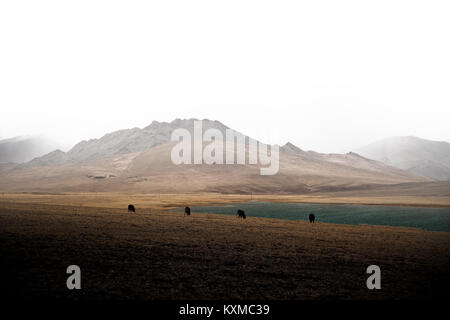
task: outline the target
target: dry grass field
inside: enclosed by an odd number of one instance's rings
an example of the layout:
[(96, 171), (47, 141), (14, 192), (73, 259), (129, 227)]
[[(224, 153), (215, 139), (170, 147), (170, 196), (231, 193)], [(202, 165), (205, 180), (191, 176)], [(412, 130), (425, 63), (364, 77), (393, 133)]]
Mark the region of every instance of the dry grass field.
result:
[[(0, 194), (0, 249), (2, 274), (6, 280), (1, 285), (11, 298), (135, 299), (392, 299), (443, 298), (449, 285), (450, 237), (448, 233), (393, 227), (339, 225), (322, 223), (310, 224), (305, 222), (251, 217), (244, 221), (232, 216), (194, 213), (189, 218), (167, 209), (189, 205), (205, 205), (218, 202), (235, 202), (248, 200), (249, 196), (208, 194), (196, 195), (145, 195), (72, 193), (68, 194)], [(382, 290), (372, 292), (366, 288), (366, 267), (372, 264), (380, 265), (382, 275)], [(82, 290), (69, 291), (66, 287), (66, 267), (73, 264), (80, 266), (82, 275)], [(298, 201), (314, 201), (306, 196), (253, 196), (261, 200)], [(129, 203), (136, 204), (136, 214), (127, 213), (125, 206)], [(328, 200), (316, 196), (318, 202)], [(397, 200), (399, 205), (405, 200)]]
[[(155, 193), (151, 194), (137, 193), (102, 192), (64, 192), (56, 193), (39, 192), (17, 193), (0, 193), (0, 202), (11, 203), (65, 205), (83, 207), (126, 208), (129, 203), (133, 203), (137, 207), (149, 210), (166, 210), (185, 206), (186, 204), (200, 206), (221, 203), (229, 203), (256, 200), (261, 201), (318, 203), (388, 205), (438, 207), (450, 207), (450, 184), (446, 183), (441, 186), (437, 183), (421, 185), (416, 191), (414, 188), (403, 190), (396, 184), (392, 189), (388, 186), (381, 186), (368, 190), (361, 190), (293, 195), (247, 194), (189, 193), (182, 194), (172, 193)], [(430, 190), (429, 194), (424, 193), (426, 189)]]

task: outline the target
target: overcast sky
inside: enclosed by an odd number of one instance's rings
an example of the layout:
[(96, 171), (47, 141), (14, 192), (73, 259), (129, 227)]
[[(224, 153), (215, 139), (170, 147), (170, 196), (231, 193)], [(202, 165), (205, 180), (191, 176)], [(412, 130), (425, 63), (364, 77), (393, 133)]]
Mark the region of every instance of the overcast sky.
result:
[(388, 136), (413, 135), (436, 140), (450, 141), (450, 1), (244, 1), (80, 1), (16, 1), (0, 1), (0, 138), (29, 134), (45, 134), (68, 145), (82, 139), (97, 138), (112, 130), (146, 126), (154, 120), (170, 121), (176, 118), (203, 118), (216, 119), (237, 130), (266, 142), (282, 144), (289, 140), (304, 149), (326, 152), (344, 152)]

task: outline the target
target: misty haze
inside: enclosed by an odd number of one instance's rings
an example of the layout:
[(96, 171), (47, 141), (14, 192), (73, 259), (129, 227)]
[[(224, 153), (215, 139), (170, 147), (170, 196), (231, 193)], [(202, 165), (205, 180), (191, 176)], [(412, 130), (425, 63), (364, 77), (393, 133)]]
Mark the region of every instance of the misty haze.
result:
[(323, 1), (317, 2), (205, 1), (133, 2), (96, 0), (71, 3), (51, 1), (1, 2), (0, 9), (0, 245), (2, 288), (8, 299), (23, 305), (23, 301), (88, 301), (147, 300), (149, 310), (162, 310), (163, 317), (207, 316), (201, 312), (211, 310), (210, 318), (227, 315), (221, 308), (235, 301), (239, 312), (261, 318), (251, 310), (264, 311), (272, 320), (283, 307), (301, 317), (305, 300), (415, 300), (444, 300), (450, 284), (450, 118), (450, 78), (449, 3), (436, 1)]

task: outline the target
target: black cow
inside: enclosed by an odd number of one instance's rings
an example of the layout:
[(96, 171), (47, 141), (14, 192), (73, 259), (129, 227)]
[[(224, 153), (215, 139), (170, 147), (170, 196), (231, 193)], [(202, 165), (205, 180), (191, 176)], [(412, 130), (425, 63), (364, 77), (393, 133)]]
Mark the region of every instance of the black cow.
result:
[(309, 216), (309, 219), (310, 223), (314, 223), (315, 221), (315, 215), (311, 213)]
[(191, 212), (191, 211), (190, 207), (185, 207), (185, 215), (190, 216)]
[(134, 205), (130, 204), (128, 206), (128, 212), (135, 212), (135, 208)]
[(240, 209), (237, 211), (237, 215), (239, 218), (246, 219), (246, 216), (244, 211)]

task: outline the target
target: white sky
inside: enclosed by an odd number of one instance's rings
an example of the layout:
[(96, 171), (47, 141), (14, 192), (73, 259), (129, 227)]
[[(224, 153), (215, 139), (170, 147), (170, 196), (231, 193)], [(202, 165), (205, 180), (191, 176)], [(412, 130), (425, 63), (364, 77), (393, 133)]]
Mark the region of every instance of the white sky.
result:
[(231, 127), (265, 142), (283, 143), (289, 140), (304, 149), (325, 152), (343, 152), (388, 136), (413, 135), (436, 140), (450, 141), (450, 1), (244, 1), (61, 1), (15, 1), (0, 1), (0, 138), (29, 134), (46, 134), (61, 142), (72, 144), (82, 139), (95, 138), (113, 130), (148, 125), (153, 120), (170, 121), (176, 118), (206, 118), (219, 120)]

